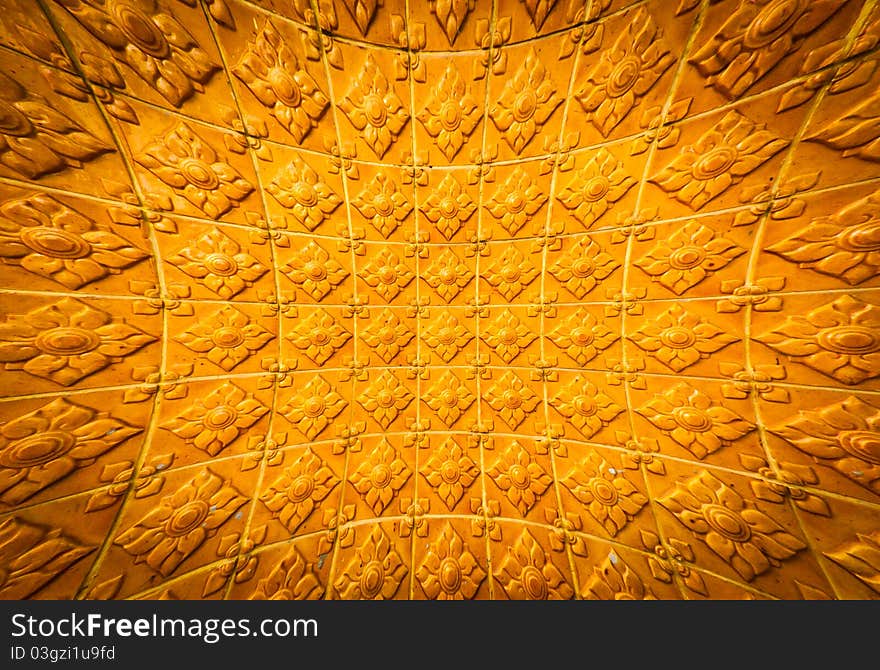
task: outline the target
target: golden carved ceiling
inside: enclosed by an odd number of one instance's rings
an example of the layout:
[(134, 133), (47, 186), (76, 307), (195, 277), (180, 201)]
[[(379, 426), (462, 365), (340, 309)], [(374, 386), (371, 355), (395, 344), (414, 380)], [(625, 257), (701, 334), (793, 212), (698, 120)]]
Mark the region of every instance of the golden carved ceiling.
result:
[(880, 67), (880, 4), (850, 0), (0, 0), (0, 319), (0, 598), (823, 598), (880, 598)]

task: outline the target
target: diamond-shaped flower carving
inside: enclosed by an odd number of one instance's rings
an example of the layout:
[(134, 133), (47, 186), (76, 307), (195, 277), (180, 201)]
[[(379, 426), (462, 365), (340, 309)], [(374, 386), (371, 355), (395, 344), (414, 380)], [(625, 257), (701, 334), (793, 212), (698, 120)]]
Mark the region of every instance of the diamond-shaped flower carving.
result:
[(29, 92), (17, 81), (0, 72), (0, 100), (4, 121), (0, 134), (0, 163), (20, 175), (32, 180), (64, 170), (69, 167), (82, 168), (84, 163), (114, 150), (111, 145), (94, 136), (77, 122), (54, 107), (43, 97)]
[(577, 375), (572, 381), (561, 389), (548, 403), (552, 406), (588, 439), (605, 427), (616, 417), (623, 412), (623, 408), (616, 403), (607, 395), (599, 391), (598, 387), (581, 376)]
[(270, 411), (250, 393), (230, 382), (226, 382), (204, 397), (197, 399), (176, 417), (163, 423), (161, 427), (172, 432), (183, 439), (189, 444), (211, 456), (216, 456)]
[(350, 340), (352, 334), (345, 328), (325, 309), (319, 308), (298, 322), (285, 337), (317, 365), (322, 365)]
[(766, 129), (765, 124), (756, 124), (740, 113), (733, 110), (726, 113), (720, 121), (707, 131), (692, 145), (686, 145), (672, 161), (649, 179), (668, 194), (696, 211), (731, 187), (738, 184), (749, 174), (790, 144)]
[(416, 336), (407, 325), (400, 320), (396, 313), (386, 307), (375, 320), (371, 320), (367, 326), (360, 331), (360, 338), (386, 363), (390, 363), (409, 343)]
[(451, 161), (474, 131), (482, 117), (481, 106), (471, 94), (455, 65), (450, 61), (426, 105), (416, 117), (420, 121), (446, 158)]
[(495, 575), (511, 600), (568, 600), (574, 596), (574, 591), (561, 572), (550, 559), (541, 545), (528, 529), (523, 529), (516, 541), (508, 550), (501, 561)]
[(93, 551), (95, 547), (86, 546), (54, 529), (34, 524), (13, 516), (7, 516), (0, 524), (0, 540), (4, 569), (0, 584), (0, 598), (7, 600), (23, 600), (31, 597), (78, 561)]
[(500, 257), (490, 266), (486, 269), (484, 277), (488, 283), (494, 287), (504, 298), (510, 301), (520, 294), (541, 272), (515, 247), (509, 245)]
[(428, 219), (447, 240), (451, 239), (455, 234), (475, 212), (477, 207), (468, 193), (451, 173), (447, 173), (440, 183), (422, 204), (420, 208)]
[(592, 517), (601, 524), (611, 536), (616, 536), (640, 511), (647, 504), (648, 499), (621, 471), (614, 468), (596, 451), (591, 451), (588, 456), (561, 481), (577, 500), (584, 504)]
[(506, 81), (499, 100), (490, 110), (489, 115), (509, 146), (518, 154), (542, 128), (562, 102), (562, 98), (557, 94), (557, 87), (550, 77), (545, 67), (540, 61), (533, 47), (530, 47), (525, 59), (511, 78)]
[(384, 299), (390, 303), (413, 279), (415, 275), (410, 268), (405, 265), (394, 251), (385, 246), (358, 272), (358, 276), (362, 278), (366, 284), (372, 288)]
[(372, 54), (368, 54), (362, 68), (345, 97), (338, 105), (355, 128), (361, 132), (361, 136), (377, 157), (381, 159), (396, 140), (409, 120), (409, 114), (394, 89), (373, 58)]
[(423, 270), (422, 276), (431, 288), (435, 290), (440, 297), (448, 303), (456, 297), (470, 282), (475, 277), (469, 267), (458, 258), (452, 249), (447, 247)]
[(424, 399), (425, 403), (433, 410), (447, 427), (451, 428), (465, 411), (473, 404), (476, 398), (469, 388), (451, 370), (446, 370), (434, 384), (428, 389)]
[(310, 448), (292, 464), (260, 495), (260, 499), (273, 515), (291, 534), (298, 528), (341, 481), (326, 462)]
[(411, 204), (404, 195), (395, 181), (380, 171), (351, 202), (357, 209), (371, 224), (386, 239), (406, 220), (413, 208)]
[(109, 227), (100, 225), (47, 194), (38, 194), (30, 197), (10, 200), (0, 205), (0, 259), (5, 263), (18, 266), (36, 275), (51, 279), (69, 289), (76, 289), (137, 264), (149, 256), (147, 252), (112, 231)]
[(349, 478), (352, 485), (364, 498), (366, 502), (376, 515), (380, 515), (385, 509), (411, 476), (411, 472), (396, 450), (384, 436)]
[(707, 82), (732, 99), (740, 97), (753, 85), (773, 69), (783, 58), (799, 49), (805, 39), (841, 7), (846, 0), (821, 0), (806, 2), (787, 0), (756, 0), (741, 2), (716, 32), (700, 46), (689, 60), (707, 78)]
[(320, 434), (348, 405), (346, 399), (335, 390), (321, 375), (317, 374), (295, 393), (280, 411), (304, 435), (311, 440)]
[(324, 589), (313, 570), (307, 563), (301, 552), (294, 545), (286, 556), (273, 568), (265, 578), (259, 581), (249, 600), (316, 600), (322, 597)]
[(270, 110), (273, 117), (300, 143), (318, 123), (329, 104), (329, 100), (312, 77), (301, 64), (271, 21), (267, 18), (261, 30), (255, 32), (237, 63), (231, 68), (231, 72), (240, 79), (261, 103)]
[(724, 446), (728, 446), (755, 429), (754, 425), (738, 414), (720, 404), (715, 403), (712, 398), (686, 383), (682, 382), (671, 387), (661, 394), (656, 394), (652, 400), (636, 410), (666, 435), (700, 459), (715, 452)]
[(589, 238), (585, 237), (579, 239), (549, 268), (549, 272), (569, 291), (577, 298), (582, 300), (596, 287), (598, 283), (610, 276), (621, 265), (614, 257), (604, 251), (596, 242)]
[(452, 437), (448, 437), (439, 447), (431, 451), (429, 457), (421, 469), (422, 474), (451, 512), (479, 475), (479, 467)]
[(649, 252), (633, 263), (639, 267), (654, 280), (679, 295), (696, 285), (747, 251), (716, 232), (711, 226), (692, 220), (672, 233), (668, 238), (659, 240)]
[(769, 429), (774, 433), (785, 439), (801, 451), (815, 458), (818, 462), (833, 468), (843, 475), (880, 495), (880, 409), (854, 396), (849, 396), (845, 400), (811, 410), (802, 410), (782, 424)]
[(489, 202), (485, 206), (498, 223), (509, 235), (514, 236), (538, 211), (546, 201), (547, 197), (529, 174), (520, 167), (516, 167), (507, 178), (504, 183), (498, 186)]
[(204, 93), (204, 86), (220, 67), (199, 44), (195, 38), (167, 7), (155, 0), (115, 0), (109, 3), (102, 0), (56, 0), (66, 9), (96, 38), (112, 51), (116, 60), (126, 64), (147, 84), (175, 107), (179, 107), (196, 92)]
[(455, 530), (448, 520), (437, 539), (428, 545), (424, 558), (416, 573), (419, 582), (429, 598), (439, 600), (459, 600), (472, 599), (487, 576), (485, 571), (481, 568), (462, 537)]
[(537, 394), (513, 372), (508, 369), (498, 381), (490, 386), (484, 397), (492, 409), (496, 411), (510, 428), (515, 429), (519, 426), (529, 413), (535, 409), (540, 400)]
[(788, 355), (791, 359), (846, 384), (855, 384), (880, 375), (880, 307), (872, 303), (864, 302), (848, 294), (802, 315), (788, 315), (783, 323), (755, 338), (778, 352)]
[(576, 95), (594, 126), (607, 138), (611, 132), (641, 100), (676, 60), (662, 39), (662, 32), (647, 11), (641, 6), (628, 21), (626, 29), (620, 32), (612, 46), (601, 53), (597, 62), (590, 71), (585, 82)]
[(307, 245), (295, 253), (292, 259), (281, 268), (281, 272), (316, 301), (323, 299), (332, 289), (342, 283), (350, 273), (332, 258), (329, 253), (314, 241), (310, 241)]
[(746, 499), (712, 474), (705, 471), (684, 482), (676, 482), (672, 492), (658, 498), (658, 502), (671, 512), (680, 522), (737, 572), (744, 580), (750, 581), (806, 548), (805, 543), (785, 530), (778, 522), (758, 509), (752, 501)]
[(562, 321), (549, 334), (549, 339), (580, 365), (584, 366), (612, 344), (619, 339), (619, 334), (610, 329), (585, 308), (579, 307), (576, 311)]
[(481, 339), (506, 363), (510, 363), (520, 355), (537, 337), (533, 329), (525, 324), (514, 314), (508, 309), (504, 309), (497, 317), (486, 325), (481, 331)]
[(55, 303), (34, 309), (24, 314), (9, 314), (0, 326), (0, 363), (5, 364), (5, 370), (22, 370), (30, 374), (65, 386), (69, 386), (94, 373), (122, 360), (127, 356), (158, 339), (127, 323), (120, 317), (112, 315), (73, 298), (63, 298)]
[(404, 561), (394, 547), (389, 537), (379, 525), (374, 525), (366, 540), (355, 550), (355, 554), (345, 566), (340, 577), (333, 584), (340, 598), (344, 600), (386, 600), (394, 597), (408, 571)]
[(224, 299), (232, 298), (267, 273), (268, 269), (250, 254), (242, 250), (238, 243), (218, 228), (214, 228), (201, 236), (165, 260)]
[(615, 158), (606, 148), (600, 148), (583, 167), (578, 170), (556, 198), (571, 212), (571, 214), (588, 229), (636, 184), (636, 180), (629, 176), (622, 163)]
[(671, 308), (661, 314), (656, 319), (647, 322), (627, 337), (636, 345), (675, 372), (681, 371), (738, 340), (736, 336), (730, 334), (708, 321), (698, 314), (685, 310), (680, 304), (674, 304)]
[(320, 174), (297, 155), (271, 182), (266, 189), (279, 203), (290, 211), (291, 216), (307, 230), (312, 232), (340, 206), (342, 200), (323, 180)]
[(210, 538), (214, 537), (218, 531), (249, 499), (228, 482), (206, 467), (173, 494), (164, 497), (141, 519), (118, 536), (114, 542), (134, 557), (135, 564), (145, 563), (164, 577), (171, 575), (181, 564)]
[(273, 339), (274, 335), (261, 325), (253, 322), (247, 315), (232, 307), (226, 306), (220, 310), (202, 319), (186, 331), (174, 338), (189, 349), (200, 354), (204, 354), (205, 358), (228, 372), (250, 357)]
[(249, 182), (232, 166), (223, 160), (221, 156), (185, 122), (181, 122), (159, 139), (143, 148), (142, 152), (134, 155), (134, 160), (150, 171), (178, 195), (184, 198), (210, 218), (216, 219), (237, 206), (254, 190), (254, 186)]
[(422, 339), (444, 362), (449, 363), (474, 337), (470, 330), (448, 311), (444, 310), (424, 328)]
[(57, 398), (37, 409), (9, 421), (0, 426), (0, 500), (9, 505), (17, 505), (62, 479), (92, 464), (102, 455), (143, 430), (102, 411), (61, 398)]
[(487, 473), (504, 493), (510, 501), (519, 511), (524, 516), (538, 501), (547, 490), (553, 482), (552, 477), (548, 474), (525, 448), (516, 441), (512, 441)]
[(797, 264), (798, 268), (807, 268), (839, 279), (851, 285), (855, 285), (876, 277), (880, 271), (880, 190), (870, 195), (847, 205), (831, 216), (813, 218), (808, 225), (766, 248), (770, 252)]
[(394, 420), (412, 401), (414, 396), (398, 379), (390, 370), (383, 370), (357, 397), (358, 401), (363, 407), (380, 425), (383, 429), (387, 429)]

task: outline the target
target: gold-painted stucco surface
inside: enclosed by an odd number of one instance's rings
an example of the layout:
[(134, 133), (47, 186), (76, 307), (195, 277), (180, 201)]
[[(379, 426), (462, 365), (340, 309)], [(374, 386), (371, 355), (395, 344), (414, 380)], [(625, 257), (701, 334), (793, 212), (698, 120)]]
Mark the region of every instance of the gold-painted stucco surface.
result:
[(0, 0), (0, 597), (8, 599), (478, 598), (871, 599), (880, 597), (880, 7), (869, 0)]

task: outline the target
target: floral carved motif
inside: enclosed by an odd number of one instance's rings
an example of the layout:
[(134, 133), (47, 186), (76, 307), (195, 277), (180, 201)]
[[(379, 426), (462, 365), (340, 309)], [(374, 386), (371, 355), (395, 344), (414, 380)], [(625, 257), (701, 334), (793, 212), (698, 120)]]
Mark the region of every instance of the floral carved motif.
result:
[(54, 0), (72, 14), (92, 35), (112, 51), (117, 60), (127, 65), (146, 83), (175, 107), (179, 107), (196, 92), (204, 93), (204, 87), (220, 67), (198, 43), (192, 35), (170, 10), (157, 0)]
[(524, 517), (533, 507), (552, 484), (553, 479), (525, 448), (514, 440), (501, 455), (487, 473)]
[(100, 411), (88, 406), (58, 398), (37, 409), (5, 423), (0, 428), (0, 500), (9, 505), (17, 505), (68, 476), (94, 463), (100, 457), (143, 430), (114, 417), (108, 412)]
[(386, 240), (408, 217), (413, 208), (411, 203), (401, 191), (397, 183), (380, 171), (351, 202)]
[(5, 263), (18, 266), (36, 275), (50, 279), (69, 289), (78, 289), (85, 285), (119, 273), (149, 257), (148, 253), (114, 232), (109, 227), (101, 225), (45, 193), (28, 197), (8, 201), (0, 205), (0, 257)]
[(310, 448), (292, 464), (261, 494), (260, 499), (273, 515), (291, 534), (298, 528), (341, 481), (325, 461)]
[(421, 470), (423, 476), (451, 511), (460, 500), (480, 474), (479, 468), (475, 462), (453, 438), (449, 437), (438, 447), (433, 450)]
[(686, 383), (682, 382), (673, 386), (636, 410), (669, 437), (700, 459), (736, 441), (756, 428), (753, 424), (731, 410), (716, 402), (706, 394)]
[(279, 203), (290, 211), (291, 216), (307, 230), (313, 231), (338, 208), (342, 200), (323, 180), (321, 176), (299, 156), (295, 156), (291, 162), (273, 179), (266, 189)]
[(170, 263), (224, 299), (229, 299), (238, 294), (268, 272), (268, 268), (263, 265), (254, 257), (242, 249), (239, 243), (218, 228), (214, 228), (196, 239), (166, 259)]
[(659, 240), (650, 251), (633, 263), (654, 280), (680, 296), (746, 252), (743, 248), (719, 234), (711, 226), (695, 221), (691, 221), (676, 230), (668, 238)]
[(668, 194), (696, 211), (735, 185), (739, 184), (745, 177), (789, 145), (789, 141), (780, 138), (766, 129), (764, 124), (756, 124), (737, 111), (728, 111), (713, 128), (704, 132), (694, 144), (685, 146), (673, 160), (650, 178), (651, 182), (655, 183)]
[(749, 581), (773, 568), (778, 568), (784, 560), (791, 558), (807, 547), (804, 542), (790, 533), (776, 521), (712, 474), (705, 471), (683, 483), (678, 481), (671, 492), (659, 498), (658, 502), (666, 508), (687, 528), (736, 571), (744, 580)]
[(339, 578), (333, 584), (340, 598), (344, 600), (384, 600), (393, 598), (409, 571), (405, 562), (392, 543), (390, 537), (376, 524), (361, 545), (356, 548), (352, 557), (345, 565)]
[(154, 174), (174, 192), (202, 211), (209, 218), (215, 219), (237, 207), (254, 191), (254, 186), (247, 180), (185, 122), (181, 122), (134, 156), (134, 160)]
[(363, 496), (365, 501), (377, 516), (381, 514), (388, 506), (409, 479), (412, 473), (405, 463), (400, 457), (398, 452), (384, 437), (379, 444), (367, 454), (366, 458), (354, 472), (350, 475), (349, 480), (356, 490)]
[(126, 323), (121, 317), (115, 316), (73, 298), (64, 298), (54, 303), (22, 314), (9, 314), (0, 326), (0, 363), (5, 364), (5, 370), (22, 370), (32, 375), (52, 381), (63, 386), (69, 386), (94, 373), (122, 360), (158, 338)]
[(523, 529), (513, 545), (508, 548), (495, 574), (510, 599), (515, 600), (568, 600), (574, 596), (574, 591), (562, 573), (550, 559), (539, 542), (528, 529)]
[(203, 319), (187, 330), (174, 338), (189, 349), (200, 354), (204, 354), (205, 358), (228, 372), (257, 352), (273, 339), (274, 335), (261, 325), (252, 321), (250, 317), (233, 307), (227, 306)]
[(202, 450), (212, 457), (219, 454), (269, 412), (269, 408), (264, 405), (251, 394), (231, 382), (225, 382), (205, 397), (198, 399), (191, 405), (187, 407), (176, 417), (165, 422), (161, 426), (177, 435), (196, 448)]
[(602, 52), (597, 63), (589, 72), (586, 81), (575, 95), (588, 114), (589, 119), (605, 138), (612, 131), (656, 84), (659, 79), (671, 66), (675, 60), (662, 38), (662, 33), (648, 12), (642, 6), (629, 20), (626, 29), (621, 32), (612, 46)]
[(636, 184), (636, 180), (629, 176), (623, 166), (606, 148), (600, 148), (590, 159), (572, 178), (557, 197), (576, 219), (588, 229), (601, 217)]
[(480, 566), (466, 542), (448, 520), (439, 536), (429, 544), (422, 561), (416, 572), (416, 576), (429, 598), (439, 600), (468, 600), (474, 597), (487, 574)]
[(262, 29), (255, 33), (238, 62), (231, 70), (248, 88), (263, 105), (270, 109), (273, 116), (299, 143), (316, 127), (329, 104), (329, 100), (309, 73), (302, 67), (298, 58), (288, 46), (271, 21), (267, 19)]
[(244, 496), (230, 483), (206, 467), (171, 495), (163, 497), (147, 514), (116, 537), (114, 542), (134, 557), (135, 564), (144, 563), (164, 577), (168, 577), (209, 539), (215, 536), (221, 527), (240, 509), (249, 502), (249, 498)]
[(424, 108), (416, 116), (448, 161), (452, 160), (476, 128), (482, 117), (481, 106), (469, 91), (459, 72), (451, 61), (433, 90), (431, 97)]
[(490, 117), (508, 144), (516, 153), (520, 153), (541, 129), (562, 102), (562, 98), (557, 93), (558, 89), (550, 77), (545, 66), (539, 60), (534, 48), (530, 48), (524, 60), (511, 78), (507, 80), (499, 99), (489, 112)]
[(394, 89), (371, 55), (368, 55), (362, 68), (348, 92), (338, 105), (377, 157), (381, 159), (399, 136), (409, 120), (409, 114)]
[(629, 337), (636, 345), (675, 372), (680, 372), (738, 340), (735, 336), (728, 333), (696, 313), (688, 311), (678, 303), (652, 321), (646, 323)]
[(739, 97), (766, 75), (786, 56), (797, 51), (808, 36), (814, 32), (844, 4), (845, 0), (822, 0), (806, 2), (801, 0), (741, 0), (738, 6), (718, 30), (700, 46), (689, 60), (707, 78), (707, 82), (732, 99)]

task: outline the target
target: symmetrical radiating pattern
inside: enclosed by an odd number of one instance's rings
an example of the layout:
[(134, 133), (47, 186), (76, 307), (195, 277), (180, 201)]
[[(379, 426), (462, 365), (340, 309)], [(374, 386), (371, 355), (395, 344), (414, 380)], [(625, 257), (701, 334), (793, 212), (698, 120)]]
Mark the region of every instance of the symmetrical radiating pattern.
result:
[(880, 592), (880, 2), (852, 0), (0, 0), (0, 597), (10, 599), (475, 599), (877, 599)]

